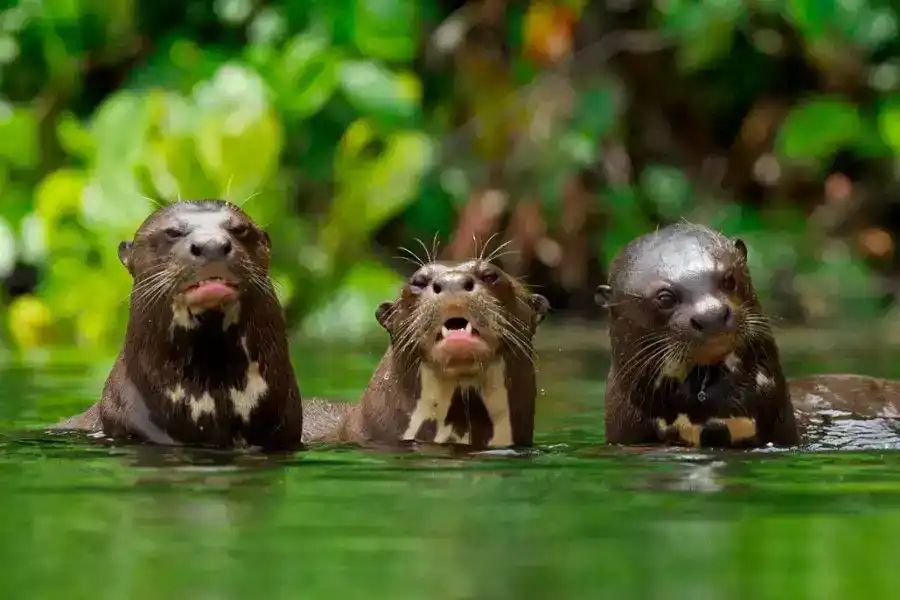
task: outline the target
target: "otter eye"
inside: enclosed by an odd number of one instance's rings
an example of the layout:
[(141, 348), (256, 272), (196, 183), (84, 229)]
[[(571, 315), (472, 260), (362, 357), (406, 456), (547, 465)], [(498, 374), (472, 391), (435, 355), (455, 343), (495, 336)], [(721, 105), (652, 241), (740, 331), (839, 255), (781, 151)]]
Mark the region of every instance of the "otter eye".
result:
[(246, 236), (249, 232), (249, 227), (245, 224), (238, 224), (231, 228), (231, 231), (234, 236), (241, 238)]
[(182, 237), (185, 235), (183, 231), (177, 228), (171, 227), (164, 230), (165, 235), (170, 239), (174, 240)]
[(415, 293), (419, 293), (428, 285), (429, 281), (428, 277), (424, 274), (417, 273), (410, 279), (409, 284), (411, 290)]
[(483, 282), (487, 284), (492, 284), (497, 282), (499, 278), (499, 274), (494, 269), (489, 269), (482, 272), (480, 276)]
[(663, 310), (669, 310), (673, 308), (677, 302), (676, 296), (671, 291), (663, 290), (658, 292), (655, 299), (659, 308)]
[(736, 287), (736, 281), (733, 273), (729, 271), (723, 278), (721, 285), (722, 289), (727, 292), (733, 292)]

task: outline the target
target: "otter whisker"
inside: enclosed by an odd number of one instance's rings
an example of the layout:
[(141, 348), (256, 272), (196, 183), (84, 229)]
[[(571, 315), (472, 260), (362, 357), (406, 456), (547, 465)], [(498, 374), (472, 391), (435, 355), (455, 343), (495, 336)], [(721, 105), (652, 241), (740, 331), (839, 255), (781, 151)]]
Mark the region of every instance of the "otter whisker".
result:
[(432, 261), (433, 260), (437, 260), (439, 251), (440, 243), (438, 236), (438, 232), (435, 232), (432, 242), (431, 254), (429, 256), (433, 257)]
[(652, 353), (653, 350), (663, 344), (669, 343), (668, 337), (656, 331), (652, 331), (635, 341), (635, 345), (637, 350), (616, 372), (615, 377), (627, 377), (634, 369), (635, 365), (641, 362), (648, 353)]
[(143, 306), (147, 306), (153, 303), (158, 299), (157, 297), (172, 287), (177, 280), (180, 274), (180, 270), (174, 269), (167, 266), (160, 270), (141, 280), (133, 286), (131, 296), (136, 305)]
[(137, 194), (136, 197), (146, 200), (158, 208), (162, 208), (166, 205), (159, 200), (140, 194)]
[(414, 241), (418, 242), (422, 247), (425, 252), (426, 256), (427, 262), (428, 263), (434, 262), (434, 258), (430, 253), (428, 248), (420, 238), (415, 238)]
[(517, 253), (519, 251), (513, 250), (503, 252), (504, 249), (512, 244), (515, 240), (511, 239), (497, 246), (492, 252), (485, 260), (489, 262), (496, 260), (505, 255)]
[[(500, 234), (500, 232), (496, 231), (482, 244), (480, 249), (478, 252), (478, 257), (477, 259), (479, 262), (484, 261), (490, 262), (489, 259), (485, 259), (485, 254), (492, 240)], [(475, 240), (476, 248), (478, 247), (478, 242), (479, 241)], [(473, 235), (473, 240), (475, 237)]]
[(247, 203), (251, 200), (261, 195), (262, 191), (257, 191), (249, 195), (239, 202), (235, 203), (238, 207), (243, 209)]
[(414, 265), (420, 267), (424, 267), (426, 263), (417, 255), (413, 251), (406, 247), (400, 246), (398, 250), (405, 252), (410, 256), (408, 257), (398, 256), (395, 258), (406, 260), (410, 262)]

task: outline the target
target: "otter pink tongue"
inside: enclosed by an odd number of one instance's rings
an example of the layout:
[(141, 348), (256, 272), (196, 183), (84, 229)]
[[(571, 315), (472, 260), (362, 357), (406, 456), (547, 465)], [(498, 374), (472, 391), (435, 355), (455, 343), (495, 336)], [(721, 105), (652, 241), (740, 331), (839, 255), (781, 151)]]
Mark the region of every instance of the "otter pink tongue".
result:
[(479, 342), (478, 338), (473, 329), (471, 323), (467, 323), (463, 328), (448, 328), (445, 324), (442, 328), (441, 334), (443, 343), (464, 344), (478, 343)]
[(236, 290), (230, 285), (222, 281), (216, 280), (211, 280), (202, 282), (188, 290), (185, 294), (186, 301), (191, 307), (208, 309), (215, 308), (220, 306), (235, 296)]

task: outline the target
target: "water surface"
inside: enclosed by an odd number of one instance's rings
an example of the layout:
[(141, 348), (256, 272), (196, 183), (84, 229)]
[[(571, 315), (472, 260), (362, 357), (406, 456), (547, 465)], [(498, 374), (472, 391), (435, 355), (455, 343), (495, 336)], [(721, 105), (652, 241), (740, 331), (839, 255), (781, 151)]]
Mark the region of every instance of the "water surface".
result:
[[(0, 373), (0, 444), (2, 551), (0, 582), (3, 598), (178, 599), (442, 599), (451, 600), (550, 599), (897, 598), (900, 591), (896, 559), (900, 536), (900, 455), (894, 450), (770, 453), (637, 453), (602, 447), (602, 396), (608, 357), (599, 347), (563, 351), (553, 336), (541, 349), (536, 450), (518, 457), (495, 453), (466, 456), (440, 452), (392, 454), (324, 447), (281, 459), (223, 453), (111, 447), (71, 439), (15, 433), (76, 412), (96, 400), (109, 364), (5, 368)], [(364, 387), (382, 348), (331, 348), (299, 343), (295, 359), (304, 394), (355, 397)], [(784, 351), (788, 374), (842, 370), (898, 376), (890, 350), (869, 348), (840, 354)]]

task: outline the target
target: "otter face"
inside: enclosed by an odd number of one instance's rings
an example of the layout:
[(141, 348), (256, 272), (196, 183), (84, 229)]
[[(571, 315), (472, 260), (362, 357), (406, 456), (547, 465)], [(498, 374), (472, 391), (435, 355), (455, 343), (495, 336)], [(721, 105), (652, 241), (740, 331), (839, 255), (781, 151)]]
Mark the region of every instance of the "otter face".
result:
[(625, 319), (636, 330), (665, 332), (667, 339), (677, 342), (694, 364), (719, 364), (738, 347), (746, 324), (746, 314), (756, 302), (746, 264), (746, 247), (741, 240), (731, 240), (708, 230), (694, 229), (667, 231), (637, 239), (623, 253), (628, 259), (615, 262), (609, 278), (613, 285), (597, 286), (596, 301), (608, 307), (616, 319)]
[(219, 200), (177, 202), (159, 209), (144, 222), (131, 242), (125, 241), (119, 244), (119, 257), (134, 279), (133, 298), (135, 302), (151, 303), (166, 300), (172, 304), (177, 323), (189, 328), (192, 316), (207, 311), (227, 312), (235, 308), (241, 296), (252, 287), (263, 288), (268, 276), (270, 242), (268, 236), (238, 207)]
[(448, 376), (465, 377), (476, 375), (500, 358), (503, 347), (530, 355), (532, 339), (537, 326), (549, 309), (549, 304), (543, 296), (529, 293), (513, 278), (489, 262), (479, 260), (458, 264), (431, 263), (420, 268), (405, 285), (398, 300), (381, 304), (376, 314), (380, 324), (389, 332), (398, 352), (410, 354), (430, 364)]

